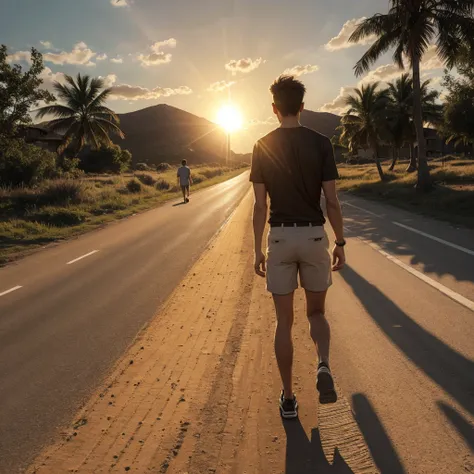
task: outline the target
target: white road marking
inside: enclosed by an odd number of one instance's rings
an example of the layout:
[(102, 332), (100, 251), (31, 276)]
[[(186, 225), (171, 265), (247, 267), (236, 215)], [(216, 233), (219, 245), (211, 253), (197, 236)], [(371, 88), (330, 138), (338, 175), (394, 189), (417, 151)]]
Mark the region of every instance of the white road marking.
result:
[(389, 260), (421, 280), (455, 301), (474, 312), (474, 302), (468, 299), (427, 276), (409, 265), (406, 264), (381, 248), (380, 246), (375, 243), (360, 237), (358, 239), (370, 246)]
[(345, 204), (360, 210), (376, 217), (380, 218), (384, 217), (380, 215), (372, 212), (346, 201), (343, 201), (343, 204)]
[(66, 264), (69, 265), (75, 263), (80, 260), (81, 260), (98, 252), (99, 252), (99, 250), (96, 250), (92, 251), (71, 261)]
[(474, 251), (463, 247), (445, 240), (424, 232), (397, 222), (393, 221), (392, 223), (398, 226), (410, 231), (418, 234), (445, 245), (456, 249), (466, 253), (470, 255), (474, 256)]
[[(474, 251), (466, 248), (445, 240), (411, 227), (400, 223), (395, 221), (391, 221), (391, 223), (405, 229), (418, 234), (435, 241), (463, 252), (468, 254), (474, 256)], [(344, 200), (343, 203), (360, 210), (374, 216), (379, 218), (383, 218), (383, 216), (379, 215), (360, 207), (350, 203)]]
[(16, 286), (8, 290), (1, 293), (0, 292), (0, 297), (6, 295), (22, 288), (22, 286)]

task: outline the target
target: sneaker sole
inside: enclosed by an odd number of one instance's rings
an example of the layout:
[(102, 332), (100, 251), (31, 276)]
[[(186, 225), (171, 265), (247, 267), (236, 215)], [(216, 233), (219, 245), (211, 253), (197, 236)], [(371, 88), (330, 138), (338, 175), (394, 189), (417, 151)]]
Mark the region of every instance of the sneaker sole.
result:
[(334, 388), (334, 382), (332, 378), (329, 374), (323, 372), (318, 375), (318, 379), (316, 387), (319, 392), (319, 402), (322, 404), (329, 404), (337, 402), (337, 394)]
[(280, 414), (283, 419), (294, 419), (298, 417), (298, 405), (296, 405), (296, 411), (292, 412), (284, 412), (281, 406), (279, 407), (280, 409)]
[(280, 409), (280, 414), (283, 419), (294, 419), (298, 417), (298, 413), (296, 412), (289, 412), (285, 413)]

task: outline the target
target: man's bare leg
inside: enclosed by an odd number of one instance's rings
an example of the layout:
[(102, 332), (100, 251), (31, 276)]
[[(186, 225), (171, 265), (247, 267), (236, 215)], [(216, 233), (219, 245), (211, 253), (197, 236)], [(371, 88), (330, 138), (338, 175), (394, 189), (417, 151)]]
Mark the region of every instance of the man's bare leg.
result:
[(273, 295), (277, 318), (277, 323), (276, 327), (274, 344), (276, 357), (283, 385), (285, 399), (293, 399), (292, 380), (293, 346), (292, 339), (292, 329), (294, 317), (293, 301), (294, 293), (286, 295)]
[(325, 303), (327, 291), (321, 292), (314, 292), (306, 291), (307, 308), (307, 312), (310, 328), (310, 333), (317, 350), (319, 360), (317, 376), (317, 388), (319, 392), (319, 397), (320, 403), (334, 403), (338, 399), (329, 365), (330, 333), (330, 327), (325, 315)]
[(316, 347), (319, 359), (319, 362), (324, 362), (329, 363), (330, 333), (330, 328), (327, 320), (325, 316), (325, 303), (327, 291), (319, 292), (311, 292), (306, 290), (307, 312), (307, 316), (309, 321), (311, 337)]

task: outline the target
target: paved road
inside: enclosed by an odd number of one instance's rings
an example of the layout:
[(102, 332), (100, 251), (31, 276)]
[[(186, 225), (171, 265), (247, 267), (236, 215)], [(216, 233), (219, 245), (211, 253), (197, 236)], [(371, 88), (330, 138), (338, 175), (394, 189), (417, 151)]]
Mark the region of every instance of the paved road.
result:
[(347, 197), (344, 206), (349, 243), (347, 268), (334, 276), (334, 285), (328, 297), (327, 313), (332, 327), (332, 364), (340, 397), (335, 405), (318, 406), (315, 394), (315, 351), (308, 334), (302, 291), (296, 294), (295, 341), (295, 384), (300, 407), (300, 420), (282, 424), (276, 406), (280, 383), (273, 352), (274, 311), (262, 279), (255, 276), (252, 267), (251, 196), (247, 195), (228, 224), (183, 280), (170, 301), (123, 358), (118, 368), (76, 417), (87, 419), (87, 425), (65, 428), (72, 440), (63, 439), (37, 461), (35, 474), (49, 474), (53, 472), (158, 472), (165, 473), (274, 474), (465, 474), (474, 472), (474, 307), (474, 241), (472, 232), (459, 230), (388, 207)]
[[(206, 213), (200, 211), (228, 198), (213, 220), (215, 230), (233, 206), (235, 197), (221, 186), (195, 197), (191, 206), (159, 209), (35, 256), (0, 273), (0, 292), (20, 284), (25, 287), (0, 298), (0, 434), (2, 469), (12, 473), (19, 460), (28, 462), (34, 449), (54, 435), (56, 426), (62, 425), (120, 355), (143, 324), (155, 313), (163, 297), (179, 283), (175, 296), (126, 355), (111, 381), (92, 396), (83, 414), (88, 423), (78, 429), (77, 442), (61, 441), (39, 472), (47, 474), (77, 468), (79, 472), (121, 472), (130, 465), (134, 472), (184, 472), (322, 474), (341, 474), (378, 472), (393, 474), (466, 474), (474, 471), (474, 233), (388, 207), (350, 197), (343, 197), (348, 237), (348, 267), (337, 276), (328, 300), (328, 315), (332, 323), (332, 364), (339, 388), (340, 401), (332, 407), (317, 407), (314, 390), (314, 350), (308, 337), (301, 292), (296, 297), (295, 378), (301, 411), (300, 422), (282, 425), (274, 406), (280, 383), (272, 352), (273, 307), (260, 279), (253, 276), (251, 266), (251, 200), (248, 196), (210, 249), (180, 283), (180, 276), (212, 235), (211, 229), (198, 247), (195, 243), (206, 227)], [(176, 241), (162, 240), (157, 230), (170, 225)], [(245, 176), (234, 181), (239, 197), (248, 189)], [(95, 250), (101, 251), (64, 268), (66, 262)], [(168, 244), (181, 251), (172, 254)], [(188, 261), (180, 253), (189, 251)], [(185, 235), (177, 232), (190, 226)]]
[[(177, 205), (173, 202), (84, 236), (78, 239), (38, 253), (14, 265), (0, 269), (0, 311), (0, 472), (12, 474), (28, 464), (41, 446), (53, 437), (57, 428), (69, 420), (114, 363), (124, 352), (139, 331), (156, 313), (162, 303), (176, 286), (249, 189), (248, 173), (196, 194), (188, 205)], [(88, 256), (71, 264), (66, 264), (84, 255)], [(19, 286), (23, 288), (4, 294)]]

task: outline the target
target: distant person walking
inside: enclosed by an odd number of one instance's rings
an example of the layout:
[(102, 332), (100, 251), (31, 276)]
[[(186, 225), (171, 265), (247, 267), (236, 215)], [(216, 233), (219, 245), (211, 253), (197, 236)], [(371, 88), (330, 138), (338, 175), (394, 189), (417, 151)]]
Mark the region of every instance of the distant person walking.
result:
[(190, 186), (192, 183), (191, 169), (187, 166), (187, 162), (184, 158), (181, 163), (182, 165), (177, 172), (178, 184), (181, 188), (183, 195), (184, 202), (187, 203), (189, 202), (190, 190)]
[[(305, 85), (291, 76), (280, 76), (270, 88), (273, 98), (273, 110), (281, 125), (260, 140), (254, 145), (250, 179), (253, 183), (255, 198), (253, 221), (255, 244), (255, 270), (258, 275), (267, 277), (267, 289), (272, 293), (276, 312), (275, 353), (283, 385), (279, 401), (281, 415), (285, 418), (297, 418), (298, 405), (293, 391), (292, 378), (293, 351), (292, 330), (294, 315), (293, 300), (295, 291), (298, 287), (298, 275), (306, 296), (310, 333), (316, 347), (319, 358), (316, 376), (320, 403), (332, 403), (338, 400), (329, 364), (330, 328), (325, 315), (325, 302), (327, 291), (332, 282), (328, 238), (324, 229), (325, 219), (320, 205), (321, 191), (325, 196), (327, 214), (336, 238), (332, 256), (332, 271), (340, 270), (345, 264), (343, 221), (335, 184), (338, 174), (330, 139), (301, 125), (298, 118), (304, 107)], [(270, 213), (267, 258), (262, 251), (262, 241), (267, 215), (267, 193), (270, 199)]]

